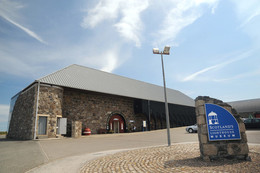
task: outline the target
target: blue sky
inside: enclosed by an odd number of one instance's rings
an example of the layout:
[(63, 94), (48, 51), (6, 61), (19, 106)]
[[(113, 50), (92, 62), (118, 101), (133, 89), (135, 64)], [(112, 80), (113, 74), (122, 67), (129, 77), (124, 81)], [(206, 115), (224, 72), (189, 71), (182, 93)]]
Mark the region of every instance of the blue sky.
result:
[(200, 95), (206, 95), (226, 101), (231, 101), (260, 98), (259, 88), (260, 84), (260, 1), (256, 0), (239, 1), (235, 0), (166, 0), (162, 1), (150, 0), (127, 0), (65, 1), (5, 0), (0, 0), (0, 123), (0, 130), (5, 130), (8, 117), (10, 98), (37, 79), (43, 76), (72, 64), (77, 64), (109, 72), (131, 78), (155, 84), (162, 85), (162, 77), (160, 55), (152, 55), (152, 48), (157, 47), (162, 50), (166, 44), (171, 46), (171, 52), (170, 56), (164, 56), (167, 87), (179, 90), (191, 97), (195, 98)]

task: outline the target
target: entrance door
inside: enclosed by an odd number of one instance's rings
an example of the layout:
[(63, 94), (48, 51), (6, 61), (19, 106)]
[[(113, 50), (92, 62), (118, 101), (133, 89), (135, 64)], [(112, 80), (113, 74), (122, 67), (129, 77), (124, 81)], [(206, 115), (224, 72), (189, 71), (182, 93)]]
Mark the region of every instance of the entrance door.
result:
[(38, 135), (46, 135), (47, 129), (47, 117), (41, 116), (39, 116), (38, 127)]
[(113, 126), (114, 124), (113, 128), (114, 126), (114, 133), (119, 133), (119, 121), (114, 121)]
[(62, 118), (58, 117), (57, 120), (57, 129), (56, 134), (66, 134), (67, 126), (67, 118)]
[(114, 133), (124, 133), (125, 126), (124, 119), (119, 115), (113, 115), (110, 119), (109, 124), (110, 130), (114, 131)]

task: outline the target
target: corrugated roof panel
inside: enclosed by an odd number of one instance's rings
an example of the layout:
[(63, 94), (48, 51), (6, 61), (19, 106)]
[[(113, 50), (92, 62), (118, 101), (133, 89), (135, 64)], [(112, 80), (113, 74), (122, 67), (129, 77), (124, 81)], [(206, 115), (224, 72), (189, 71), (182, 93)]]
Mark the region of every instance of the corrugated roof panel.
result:
[[(55, 85), (67, 87), (98, 92), (129, 97), (136, 98), (164, 102), (164, 98), (163, 87), (139, 81), (105, 72), (77, 65), (72, 65), (65, 68), (44, 77), (37, 80), (41, 82)], [(168, 102), (170, 103), (189, 106), (195, 106), (194, 100), (182, 93), (176, 90), (167, 89), (167, 94)]]
[(260, 99), (252, 99), (248, 100), (244, 100), (231, 102), (227, 103), (229, 104), (239, 112), (260, 112)]

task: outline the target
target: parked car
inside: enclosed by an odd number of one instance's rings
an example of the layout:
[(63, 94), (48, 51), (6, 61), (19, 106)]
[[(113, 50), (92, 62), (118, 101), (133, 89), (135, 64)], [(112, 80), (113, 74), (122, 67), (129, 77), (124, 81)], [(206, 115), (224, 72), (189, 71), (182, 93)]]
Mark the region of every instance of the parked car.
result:
[(197, 124), (196, 124), (194, 125), (193, 125), (186, 127), (186, 131), (189, 133), (192, 133), (197, 132), (198, 128)]
[(260, 119), (258, 118), (254, 118), (250, 119), (252, 118), (248, 118), (244, 120), (245, 127), (248, 129), (249, 128), (259, 128), (260, 130)]

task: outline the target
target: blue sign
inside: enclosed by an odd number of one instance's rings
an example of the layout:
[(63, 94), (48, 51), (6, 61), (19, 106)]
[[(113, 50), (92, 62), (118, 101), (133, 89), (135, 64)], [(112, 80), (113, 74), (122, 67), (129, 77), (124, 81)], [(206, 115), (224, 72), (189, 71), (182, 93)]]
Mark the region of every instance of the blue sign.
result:
[(236, 120), (230, 112), (223, 108), (217, 105), (213, 104), (205, 104), (206, 115), (208, 131), (209, 141), (228, 140), (237, 140), (241, 139), (239, 128), (238, 124)]

